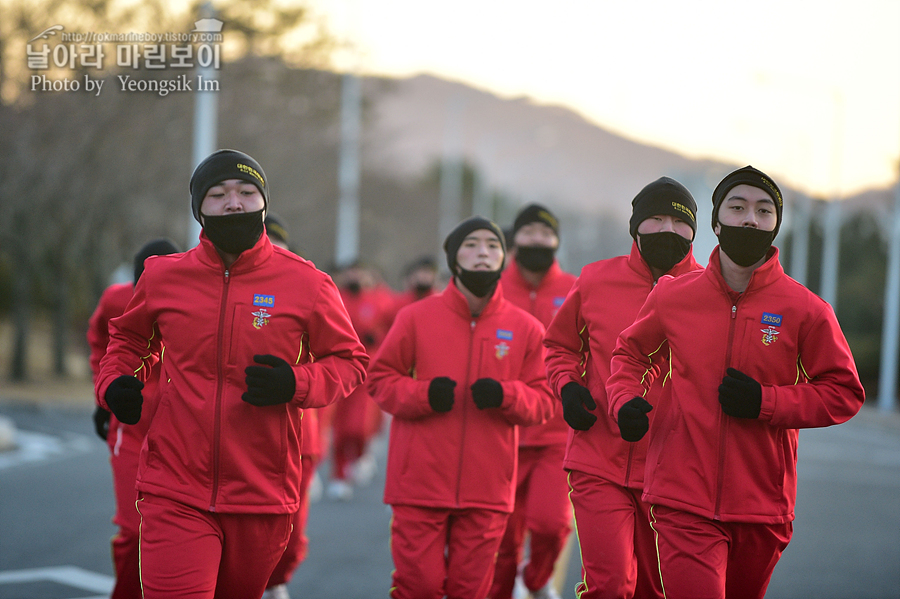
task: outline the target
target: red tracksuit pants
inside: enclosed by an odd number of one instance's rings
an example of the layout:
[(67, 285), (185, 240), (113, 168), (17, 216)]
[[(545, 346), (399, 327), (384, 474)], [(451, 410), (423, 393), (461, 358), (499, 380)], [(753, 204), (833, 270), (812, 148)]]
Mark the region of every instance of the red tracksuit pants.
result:
[(169, 499), (140, 492), (137, 505), (141, 517), (140, 564), (144, 599), (170, 598), (191, 599), (244, 599), (262, 596), (270, 576), (288, 544), (293, 514), (225, 514), (203, 511)]
[(578, 471), (569, 471), (570, 497), (574, 508), (576, 527), (581, 552), (583, 579), (575, 588), (578, 599), (663, 599), (654, 535), (649, 522), (649, 506), (641, 500), (641, 490), (626, 488), (599, 477)]
[(302, 455), (302, 474), (299, 488), (300, 500), (300, 508), (294, 515), (292, 522), (292, 532), (286, 549), (270, 577), (267, 588), (274, 586), (288, 583), (291, 579), (295, 570), (304, 560), (308, 551), (308, 538), (305, 531), (308, 517), (309, 505), (308, 489), (314, 476), (319, 457), (314, 456)]
[(526, 529), (530, 535), (530, 558), (523, 571), (523, 579), (526, 587), (532, 591), (543, 588), (551, 578), (555, 564), (571, 530), (572, 510), (569, 498), (565, 472), (562, 467), (565, 451), (565, 444), (543, 447), (518, 447), (518, 477), (514, 512), (509, 518), (498, 556), (490, 595), (490, 599), (511, 599), (518, 567), (522, 557)]
[(332, 428), (332, 478), (336, 480), (347, 480), (350, 476), (350, 468), (366, 451), (370, 437), (370, 429), (369, 420), (372, 416), (372, 411), (379, 408), (364, 388), (357, 388), (354, 392), (336, 402), (333, 409)]
[(758, 524), (717, 521), (654, 504), (651, 508), (651, 524), (657, 535), (661, 577), (666, 599), (763, 599), (776, 564), (792, 537), (792, 523), (776, 524)]
[(116, 505), (116, 511), (113, 521), (119, 528), (111, 543), (113, 560), (116, 574), (116, 580), (110, 599), (141, 599), (141, 592), (139, 566), (139, 538), (140, 518), (135, 506), (137, 495), (135, 488), (140, 448), (137, 440), (126, 434), (122, 429), (128, 425), (118, 424), (108, 432), (112, 440), (110, 457)]
[(487, 597), (493, 576), (495, 559), (509, 514), (485, 509), (449, 509), (394, 505), (391, 526), (391, 549), (394, 565), (390, 595), (392, 599), (472, 599)]

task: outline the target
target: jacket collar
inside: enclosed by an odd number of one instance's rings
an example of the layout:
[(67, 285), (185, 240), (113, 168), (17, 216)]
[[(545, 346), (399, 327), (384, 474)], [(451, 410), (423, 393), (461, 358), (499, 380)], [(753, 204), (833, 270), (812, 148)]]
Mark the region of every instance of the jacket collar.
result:
[[(766, 261), (752, 273), (750, 280), (744, 294), (761, 289), (775, 282), (784, 276), (784, 271), (779, 259), (779, 249), (773, 245), (768, 252)], [(728, 286), (723, 277), (720, 256), (720, 246), (716, 246), (712, 251), (706, 271), (717, 283), (722, 289), (731, 294), (737, 293)]]
[(508, 275), (517, 286), (538, 290), (552, 284), (556, 279), (560, 277), (563, 272), (558, 262), (555, 258), (552, 264), (542, 278), (540, 283), (537, 287), (533, 287), (524, 277), (521, 272), (521, 267), (514, 261), (505, 269), (504, 274), (508, 273)]
[[(630, 268), (643, 277), (651, 281), (653, 280), (653, 275), (648, 264), (644, 260), (641, 255), (636, 240), (633, 240), (632, 247), (627, 262)], [(693, 253), (693, 244), (684, 259), (675, 265), (664, 276), (677, 276), (698, 269), (699, 265), (694, 258)]]
[[(264, 231), (259, 240), (249, 249), (240, 254), (229, 270), (232, 274), (251, 270), (266, 261), (273, 254), (273, 246)], [(216, 248), (206, 235), (205, 231), (201, 230), (198, 249), (201, 262), (209, 266), (224, 270), (224, 263)]]
[[(458, 313), (467, 319), (473, 318), (469, 306), (468, 301), (456, 285), (456, 278), (453, 277), (441, 294), (442, 299), (453, 311)], [(505, 300), (503, 299), (502, 284), (498, 283), (494, 292), (485, 308), (481, 313), (478, 318), (489, 315), (497, 311)]]

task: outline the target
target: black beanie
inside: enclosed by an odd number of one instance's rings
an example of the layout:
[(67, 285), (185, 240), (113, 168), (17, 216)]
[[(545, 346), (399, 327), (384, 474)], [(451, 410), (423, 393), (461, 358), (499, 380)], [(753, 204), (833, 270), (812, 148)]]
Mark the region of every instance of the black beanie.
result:
[(267, 213), (264, 223), (266, 229), (267, 235), (289, 245), (289, 234), (285, 222), (276, 213)]
[(429, 256), (423, 256), (407, 265), (404, 271), (404, 276), (409, 276), (414, 272), (421, 269), (426, 269), (437, 272), (437, 265), (433, 257)]
[(783, 210), (783, 198), (780, 190), (773, 180), (766, 174), (748, 165), (729, 174), (717, 185), (712, 196), (713, 207), (712, 218), (712, 224), (713, 230), (718, 222), (718, 211), (727, 194), (733, 187), (744, 184), (759, 188), (768, 193), (772, 198), (775, 204), (777, 219), (774, 233), (776, 237), (780, 228)]
[(447, 262), (451, 275), (455, 275), (456, 257), (459, 249), (466, 237), (473, 231), (481, 229), (485, 229), (494, 233), (500, 241), (505, 260), (506, 252), (506, 247), (504, 235), (500, 227), (492, 221), (479, 216), (473, 216), (463, 221), (454, 228), (447, 237), (444, 243), (443, 247), (446, 253)]
[(557, 218), (544, 206), (537, 204), (530, 204), (520, 210), (514, 222), (511, 237), (514, 237), (517, 231), (524, 226), (535, 222), (539, 222), (543, 223), (551, 228), (558, 237), (559, 233), (559, 224)]
[(268, 208), (268, 188), (266, 176), (260, 164), (247, 154), (235, 150), (221, 149), (208, 156), (195, 169), (190, 180), (190, 188), (193, 214), (196, 220), (200, 223), (200, 207), (209, 189), (220, 182), (230, 179), (239, 179), (254, 184), (259, 188), (264, 200), (264, 208)]
[(690, 226), (696, 236), (696, 223), (697, 205), (692, 195), (688, 189), (676, 180), (664, 176), (645, 186), (635, 197), (632, 202), (633, 211), (630, 221), (630, 234), (636, 240), (638, 226), (646, 219), (658, 215), (670, 215), (680, 218)]
[(148, 257), (160, 255), (166, 255), (180, 252), (176, 245), (168, 239), (160, 238), (151, 241), (144, 245), (136, 254), (134, 258), (134, 283), (136, 284), (144, 269), (144, 262)]

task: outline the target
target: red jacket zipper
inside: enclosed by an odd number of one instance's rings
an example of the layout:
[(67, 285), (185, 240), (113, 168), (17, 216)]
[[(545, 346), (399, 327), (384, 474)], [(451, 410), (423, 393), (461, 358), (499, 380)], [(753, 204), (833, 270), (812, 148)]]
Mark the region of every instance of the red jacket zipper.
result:
[(223, 293), (220, 305), (219, 322), (217, 336), (217, 380), (215, 404), (215, 412), (213, 436), (213, 467), (212, 488), (209, 511), (215, 512), (216, 499), (219, 481), (221, 417), (224, 380), (223, 336), (230, 277), (230, 272), (226, 269), (224, 273)]
[[(718, 411), (720, 424), (719, 429), (719, 441), (718, 462), (717, 485), (715, 507), (713, 520), (721, 520), (720, 508), (721, 504), (721, 499), (725, 476), (724, 472), (725, 464), (726, 445), (729, 419), (721, 409)], [(729, 326), (728, 341), (726, 348), (726, 367), (730, 365), (735, 332), (736, 321), (737, 301), (732, 306)]]
[[(465, 438), (467, 407), (468, 402), (463, 402), (462, 409), (462, 432), (459, 456), (457, 484), (456, 505), (460, 506), (460, 498), (465, 446)], [(474, 333), (476, 325), (476, 321), (474, 317), (470, 324), (470, 339), (466, 373), (465, 387), (462, 391), (464, 395), (466, 389), (471, 385), (469, 382), (473, 355)]]

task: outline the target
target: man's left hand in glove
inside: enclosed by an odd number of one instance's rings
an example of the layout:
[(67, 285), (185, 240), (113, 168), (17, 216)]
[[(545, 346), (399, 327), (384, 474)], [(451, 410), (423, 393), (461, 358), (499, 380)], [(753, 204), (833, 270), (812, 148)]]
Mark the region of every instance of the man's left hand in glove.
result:
[(719, 401), (725, 414), (738, 418), (753, 419), (758, 418), (761, 410), (762, 389), (760, 383), (751, 377), (733, 368), (728, 368), (719, 389)]
[(292, 399), (296, 389), (296, 382), (294, 373), (290, 364), (281, 358), (271, 355), (254, 355), (254, 362), (265, 366), (249, 366), (245, 369), (247, 390), (242, 396), (243, 401), (258, 406), (268, 406), (288, 403)]

